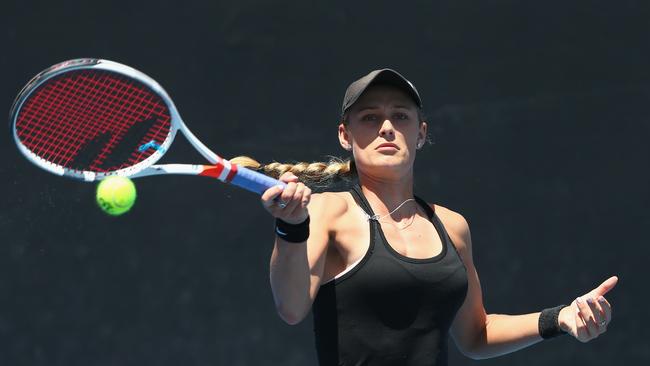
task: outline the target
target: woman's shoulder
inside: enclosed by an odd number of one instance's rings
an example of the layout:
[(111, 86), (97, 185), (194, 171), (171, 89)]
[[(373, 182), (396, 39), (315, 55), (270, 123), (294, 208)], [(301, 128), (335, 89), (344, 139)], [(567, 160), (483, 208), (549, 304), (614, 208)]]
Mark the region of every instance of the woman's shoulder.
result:
[(443, 217), (452, 223), (456, 224), (466, 222), (465, 218), (460, 213), (453, 210), (449, 208), (436, 203), (429, 203), (429, 205), (442, 221)]
[(324, 216), (333, 217), (341, 216), (347, 212), (350, 205), (351, 196), (346, 192), (322, 192), (312, 194), (309, 206), (310, 211), (313, 210)]

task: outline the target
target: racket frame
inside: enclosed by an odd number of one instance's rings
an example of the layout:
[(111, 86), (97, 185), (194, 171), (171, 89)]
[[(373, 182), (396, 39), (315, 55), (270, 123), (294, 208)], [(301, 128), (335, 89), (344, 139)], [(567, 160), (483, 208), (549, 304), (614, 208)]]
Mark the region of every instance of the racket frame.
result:
[[(232, 183), (253, 192), (262, 193), (265, 189), (274, 185), (287, 186), (283, 182), (254, 171), (233, 164), (213, 152), (196, 137), (186, 126), (172, 100), (159, 83), (145, 74), (129, 66), (108, 60), (91, 58), (84, 58), (65, 61), (55, 65), (41, 72), (31, 79), (16, 97), (10, 112), (10, 121), (13, 136), (19, 150), (27, 159), (42, 169), (58, 175), (91, 182), (115, 175), (133, 178), (165, 174), (178, 174), (210, 176), (227, 183)], [(16, 121), (23, 105), (33, 92), (39, 88), (45, 82), (61, 74), (80, 69), (92, 69), (103, 70), (123, 75), (135, 79), (160, 96), (167, 106), (170, 116), (170, 130), (163, 143), (155, 147), (156, 151), (142, 161), (131, 166), (122, 169), (106, 172), (83, 171), (64, 167), (41, 158), (24, 145), (19, 139), (16, 129)], [(179, 130), (196, 150), (212, 165), (184, 164), (155, 164), (168, 150)]]

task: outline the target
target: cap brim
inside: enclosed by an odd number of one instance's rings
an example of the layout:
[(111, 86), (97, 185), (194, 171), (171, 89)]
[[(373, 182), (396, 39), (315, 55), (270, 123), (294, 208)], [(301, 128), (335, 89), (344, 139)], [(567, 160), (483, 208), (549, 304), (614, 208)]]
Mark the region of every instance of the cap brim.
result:
[(376, 70), (351, 84), (346, 92), (344, 103), (342, 107), (342, 113), (344, 113), (358, 100), (365, 90), (372, 85), (381, 84), (385, 84), (394, 86), (408, 93), (419, 108), (422, 108), (422, 104), (421, 99), (417, 90), (413, 84), (395, 70), (389, 69), (382, 69), (380, 70)]

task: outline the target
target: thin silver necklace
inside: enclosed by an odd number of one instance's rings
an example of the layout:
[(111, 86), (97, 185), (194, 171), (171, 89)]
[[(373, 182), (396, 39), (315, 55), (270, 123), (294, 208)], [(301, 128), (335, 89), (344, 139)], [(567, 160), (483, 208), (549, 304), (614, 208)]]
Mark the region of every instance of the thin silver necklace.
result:
[[(405, 204), (410, 201), (415, 201), (415, 199), (413, 198), (409, 198), (403, 202), (393, 210), (387, 214), (382, 216), (375, 214), (371, 216), (369, 215), (364, 211), (367, 221), (374, 220), (378, 222), (383, 219), (391, 215), (395, 212)], [(405, 226), (405, 227), (410, 225), (410, 224)]]

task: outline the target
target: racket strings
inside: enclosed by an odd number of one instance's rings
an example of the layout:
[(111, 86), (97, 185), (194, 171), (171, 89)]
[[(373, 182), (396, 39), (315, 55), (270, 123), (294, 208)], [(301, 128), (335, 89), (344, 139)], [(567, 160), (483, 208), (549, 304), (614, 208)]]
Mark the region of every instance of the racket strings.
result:
[(38, 157), (67, 168), (87, 171), (104, 172), (120, 169), (139, 163), (157, 151), (153, 149), (139, 150), (138, 146), (153, 141), (162, 144), (170, 134), (171, 118), (165, 102), (155, 93), (142, 84), (124, 76), (106, 71), (86, 70), (77, 70), (49, 79), (32, 93), (23, 104), (16, 120), (16, 133), (20, 141)]
[[(84, 84), (77, 82), (83, 78), (61, 78), (54, 83), (45, 85), (30, 100), (23, 109), (23, 118), (18, 121), (19, 137), (25, 132), (31, 133), (35, 138), (34, 142), (39, 149), (32, 149), (37, 155), (61, 165), (67, 165), (74, 152), (67, 148), (79, 145), (80, 132), (85, 132), (86, 138), (95, 139), (93, 126), (86, 123), (70, 123), (64, 119), (85, 122), (83, 117), (89, 120), (98, 121), (96, 111), (88, 108), (91, 104), (86, 103), (85, 97), (93, 99), (96, 93), (94, 89), (89, 93)], [(44, 127), (42, 132), (34, 134), (34, 130), (29, 129), (30, 125)], [(70, 91), (75, 90), (76, 98), (71, 98)], [(70, 140), (66, 143), (62, 143), (63, 136)], [(30, 140), (24, 138), (23, 143), (29, 144)], [(28, 124), (22, 123), (23, 121), (32, 122)], [(56, 157), (64, 160), (55, 160)], [(25, 127), (21, 132), (20, 127)]]
[[(103, 165), (121, 167), (121, 161), (127, 160), (127, 164), (135, 161), (142, 152), (131, 149), (126, 157), (118, 157), (113, 154), (114, 161), (106, 161), (128, 132), (133, 128), (136, 121), (151, 121), (153, 109), (159, 107), (159, 103), (142, 106), (153, 98), (150, 93), (143, 93), (142, 89), (134, 87), (119, 79), (109, 79), (108, 83), (92, 79), (88, 80), (93, 91), (97, 91), (106, 98), (106, 102), (98, 104), (96, 120), (101, 121), (100, 130), (95, 132), (109, 134), (109, 142), (103, 145), (99, 144), (102, 148), (97, 156), (89, 166), (91, 171), (101, 171)], [(109, 121), (118, 121), (123, 122), (110, 129)], [(93, 144), (88, 144), (92, 152)], [(145, 155), (151, 155), (149, 150)], [(150, 134), (148, 138), (154, 137)], [(136, 101), (140, 105), (135, 105)], [(142, 112), (150, 112), (145, 114)]]

